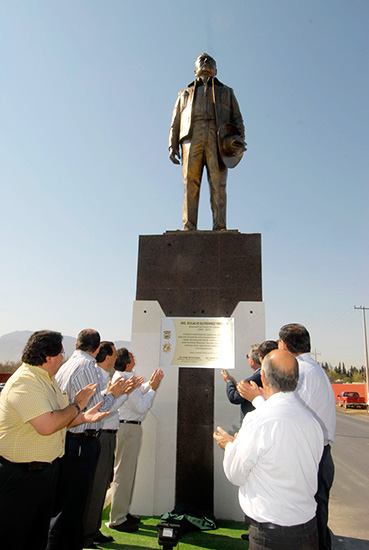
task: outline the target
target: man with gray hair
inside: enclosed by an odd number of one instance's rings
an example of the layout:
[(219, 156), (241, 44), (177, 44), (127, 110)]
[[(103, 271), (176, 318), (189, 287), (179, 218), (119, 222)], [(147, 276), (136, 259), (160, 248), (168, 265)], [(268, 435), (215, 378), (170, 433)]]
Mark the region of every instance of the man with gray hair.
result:
[[(242, 423), (244, 416), (255, 408), (250, 401), (242, 397), (237, 390), (237, 381), (229, 374), (227, 370), (221, 370), (221, 373), (226, 384), (226, 391), (228, 399), (232, 404), (240, 405), (240, 423)], [(250, 348), (249, 353), (245, 356), (248, 360), (249, 364), (253, 371), (252, 375), (246, 379), (248, 382), (253, 381), (257, 386), (261, 386), (261, 376), (260, 371), (261, 363), (259, 357), (259, 345), (254, 344)]]
[[(317, 504), (317, 518), (319, 545), (319, 550), (331, 550), (331, 537), (328, 525), (329, 494), (333, 483), (334, 475), (334, 465), (331, 453), (330, 443), (335, 441), (336, 413), (335, 396), (330, 382), (324, 370), (310, 355), (311, 345), (310, 334), (304, 326), (298, 323), (290, 323), (281, 327), (279, 334), (278, 348), (289, 351), (298, 360), (300, 376), (296, 392), (296, 396), (315, 417), (322, 427), (324, 438), (324, 451), (320, 462), (318, 476), (318, 489), (315, 497)], [(258, 387), (254, 384), (241, 381), (237, 387), (240, 394), (247, 399), (250, 399), (256, 408), (263, 403), (263, 398)]]
[(214, 434), (214, 439), (225, 452), (224, 461), (224, 470), (229, 481), (239, 487), (239, 501), (250, 527), (249, 531), (250, 539), (249, 550), (259, 550), (279, 548), (286, 550), (318, 550), (315, 495), (317, 487), (317, 475), (324, 442), (323, 432), (318, 422), (303, 404), (299, 402), (294, 391), (297, 386), (299, 375), (298, 361), (286, 350), (274, 350), (264, 359), (261, 371), (261, 376), (266, 398), (265, 404), (246, 416), (237, 437), (232, 436), (219, 427)]

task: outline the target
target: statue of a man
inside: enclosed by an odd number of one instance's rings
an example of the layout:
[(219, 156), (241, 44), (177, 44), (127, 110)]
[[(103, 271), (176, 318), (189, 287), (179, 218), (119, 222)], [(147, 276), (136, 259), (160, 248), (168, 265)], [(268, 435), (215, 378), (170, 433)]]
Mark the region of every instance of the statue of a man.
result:
[(195, 80), (179, 93), (173, 112), (169, 136), (169, 156), (173, 163), (180, 164), (180, 144), (182, 152), (182, 172), (184, 184), (183, 223), (183, 230), (197, 230), (197, 224), (200, 186), (204, 166), (206, 166), (210, 192), (210, 197), (213, 220), (213, 230), (226, 230), (226, 184), (228, 167), (233, 167), (239, 162), (246, 147), (244, 140), (245, 132), (242, 116), (236, 99), (232, 89), (221, 83), (215, 76), (217, 72), (215, 59), (203, 52), (195, 62)]

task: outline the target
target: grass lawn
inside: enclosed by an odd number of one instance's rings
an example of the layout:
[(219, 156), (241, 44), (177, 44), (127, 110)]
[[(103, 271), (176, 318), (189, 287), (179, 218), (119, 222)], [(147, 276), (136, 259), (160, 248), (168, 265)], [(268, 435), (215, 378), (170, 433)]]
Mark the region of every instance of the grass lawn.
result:
[[(178, 544), (175, 548), (179, 550), (193, 550), (197, 549), (222, 550), (248, 550), (248, 543), (240, 538), (241, 534), (247, 532), (243, 522), (239, 522), (224, 520), (220, 520), (218, 529), (210, 531), (192, 531), (185, 534), (180, 540)], [(104, 525), (108, 520), (109, 507), (103, 513), (102, 532), (107, 535), (111, 535), (116, 539), (112, 543), (101, 545), (101, 548), (123, 550), (130, 550), (163, 549), (158, 545), (156, 524), (160, 522), (160, 517), (151, 517), (141, 516), (141, 523), (139, 525), (139, 530), (135, 533), (121, 533), (118, 531), (109, 529)]]

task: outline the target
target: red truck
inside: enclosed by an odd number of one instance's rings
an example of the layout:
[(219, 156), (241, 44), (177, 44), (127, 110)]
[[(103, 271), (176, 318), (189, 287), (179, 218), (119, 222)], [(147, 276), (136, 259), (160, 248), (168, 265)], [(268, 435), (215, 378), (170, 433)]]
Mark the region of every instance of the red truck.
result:
[(357, 408), (366, 408), (365, 398), (359, 396), (358, 392), (353, 392), (345, 391), (338, 395), (338, 405), (341, 407), (345, 407), (346, 409), (350, 407)]

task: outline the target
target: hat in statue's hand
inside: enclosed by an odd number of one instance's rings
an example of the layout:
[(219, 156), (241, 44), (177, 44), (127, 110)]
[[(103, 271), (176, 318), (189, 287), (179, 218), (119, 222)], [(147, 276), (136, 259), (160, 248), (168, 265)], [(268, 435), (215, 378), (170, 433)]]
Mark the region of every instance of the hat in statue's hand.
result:
[(231, 123), (223, 123), (218, 130), (218, 142), (220, 155), (224, 163), (227, 168), (234, 168), (240, 161), (246, 148), (246, 144), (243, 138), (239, 134), (237, 126)]

